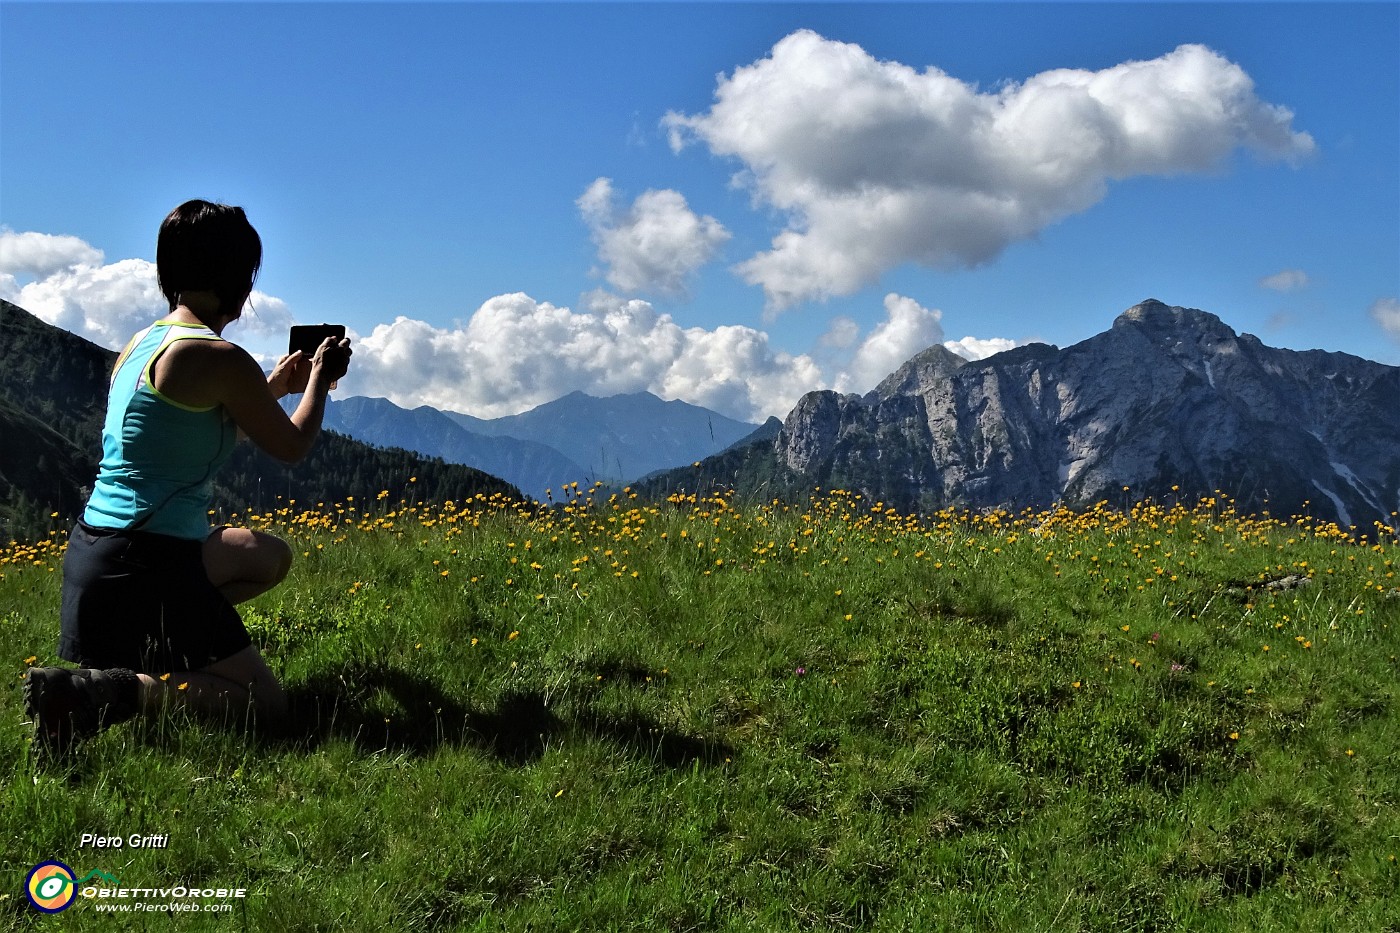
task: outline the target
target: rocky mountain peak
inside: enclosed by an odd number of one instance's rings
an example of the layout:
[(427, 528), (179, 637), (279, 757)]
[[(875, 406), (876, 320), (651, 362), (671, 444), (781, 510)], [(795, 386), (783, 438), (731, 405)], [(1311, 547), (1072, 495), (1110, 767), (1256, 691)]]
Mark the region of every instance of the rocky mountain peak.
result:
[(1216, 340), (1235, 340), (1239, 336), (1217, 316), (1201, 310), (1169, 305), (1154, 299), (1148, 299), (1128, 309), (1118, 316), (1113, 323), (1114, 330), (1135, 329), (1149, 338), (1153, 343), (1178, 342), (1188, 337), (1197, 342), (1204, 337)]
[(875, 404), (882, 400), (901, 395), (923, 395), (937, 382), (945, 380), (968, 362), (939, 343), (917, 354), (880, 382), (863, 400), (868, 404)]
[(979, 508), (1044, 506), (1057, 502), (1085, 505), (1131, 492), (1170, 501), (1225, 492), (1245, 511), (1271, 510), (1276, 516), (1305, 512), (1362, 528), (1400, 509), (1400, 369), (1342, 354), (1270, 348), (1249, 334), (1238, 334), (1214, 314), (1148, 299), (1120, 314), (1110, 330), (1065, 349), (1031, 344), (969, 364), (938, 346), (909, 361), (864, 398), (827, 392), (808, 395), (793, 410), (771, 449), (790, 484), (844, 485), (901, 507), (926, 508), (955, 504)]

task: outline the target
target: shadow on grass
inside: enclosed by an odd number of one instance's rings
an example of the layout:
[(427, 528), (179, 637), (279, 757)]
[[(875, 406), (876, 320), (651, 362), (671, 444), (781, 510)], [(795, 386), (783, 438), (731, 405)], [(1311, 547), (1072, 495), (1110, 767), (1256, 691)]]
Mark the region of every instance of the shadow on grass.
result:
[(670, 731), (645, 717), (607, 715), (588, 710), (563, 719), (538, 691), (510, 693), (500, 697), (492, 708), (474, 708), (457, 702), (426, 677), (389, 667), (317, 676), (305, 684), (289, 689), (293, 712), (290, 726), (278, 737), (282, 740), (315, 746), (331, 738), (349, 739), (366, 752), (385, 750), (423, 756), (443, 747), (476, 747), (508, 763), (522, 766), (538, 759), (549, 745), (573, 737), (598, 737), (616, 744), (624, 752), (668, 768), (721, 763), (734, 752), (725, 742)]

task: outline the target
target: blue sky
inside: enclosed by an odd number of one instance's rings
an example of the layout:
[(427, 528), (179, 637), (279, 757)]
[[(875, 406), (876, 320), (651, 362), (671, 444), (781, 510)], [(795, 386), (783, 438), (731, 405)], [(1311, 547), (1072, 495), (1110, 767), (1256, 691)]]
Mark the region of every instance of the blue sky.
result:
[(600, 395), (644, 389), (751, 420), (784, 413), (804, 390), (865, 391), (914, 352), (940, 341), (971, 357), (1035, 339), (1066, 346), (1106, 329), (1121, 311), (1147, 297), (1205, 310), (1275, 346), (1339, 350), (1400, 366), (1400, 4), (370, 4), (27, 4), (0, 3), (0, 296), (110, 347), (162, 311), (151, 265), (160, 218), (194, 196), (244, 205), (266, 245), (254, 310), (227, 333), (266, 360), (290, 322), (344, 321), (357, 336), (356, 368), (340, 390), (494, 417), (525, 409), (576, 389)]

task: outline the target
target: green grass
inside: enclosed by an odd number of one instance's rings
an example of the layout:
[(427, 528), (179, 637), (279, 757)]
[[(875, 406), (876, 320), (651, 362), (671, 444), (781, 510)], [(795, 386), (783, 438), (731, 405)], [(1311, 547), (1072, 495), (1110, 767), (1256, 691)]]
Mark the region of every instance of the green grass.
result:
[[(1360, 543), (1328, 527), (1239, 517), (1225, 503), (992, 516), (946, 513), (916, 521), (839, 493), (791, 508), (680, 500), (649, 507), (624, 496), (594, 503), (576, 491), (554, 512), (531, 512), (490, 500), (445, 507), (345, 507), (251, 518), (290, 539), (301, 557), (285, 585), (245, 607), (246, 623), (296, 696), (300, 723), (283, 735), (170, 716), (104, 732), (62, 767), (35, 761), (18, 689), (25, 664), (54, 664), (61, 539), (8, 550), (0, 574), (0, 637), (13, 672), (0, 696), (0, 758), (7, 787), (0, 815), (0, 926), (88, 929), (407, 930), (1400, 930), (1400, 711), (1396, 710), (1400, 617), (1395, 534), (1376, 528)], [(83, 898), (56, 920), (31, 909), (21, 888), (31, 866), (51, 858), (137, 887), (246, 887), (231, 913), (107, 916)], [(168, 849), (78, 849), (80, 834), (169, 833)]]

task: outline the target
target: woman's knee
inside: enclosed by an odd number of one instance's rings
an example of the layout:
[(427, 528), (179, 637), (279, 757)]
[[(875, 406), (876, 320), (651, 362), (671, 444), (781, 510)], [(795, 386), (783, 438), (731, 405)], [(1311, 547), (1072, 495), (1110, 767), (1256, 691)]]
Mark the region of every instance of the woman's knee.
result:
[(293, 552), (285, 541), (269, 533), (240, 528), (224, 528), (216, 531), (207, 539), (204, 550), (206, 567), (210, 579), (217, 585), (235, 581), (259, 582), (274, 585), (281, 582), (289, 573), (293, 559)]
[(271, 582), (278, 583), (282, 582), (289, 573), (293, 563), (294, 555), (290, 546), (285, 540), (270, 534), (256, 532), (265, 542), (264, 546), (267, 550), (268, 557), (273, 575)]

